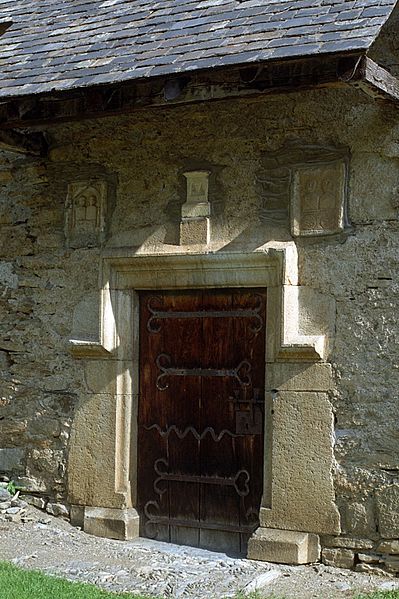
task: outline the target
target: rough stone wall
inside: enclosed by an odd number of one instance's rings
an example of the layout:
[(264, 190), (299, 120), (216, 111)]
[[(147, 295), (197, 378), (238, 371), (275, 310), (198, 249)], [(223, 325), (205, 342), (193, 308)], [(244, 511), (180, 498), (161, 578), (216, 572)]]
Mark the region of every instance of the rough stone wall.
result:
[(399, 45), (399, 7), (397, 4), (392, 12), (391, 16), (383, 27), (380, 33), (370, 51), (370, 57), (380, 65), (388, 69), (388, 71), (397, 77), (399, 72), (398, 58), (397, 60)]
[(336, 300), (336, 330), (330, 358), (335, 378), (335, 390), (330, 396), (336, 419), (335, 476), (336, 500), (341, 514), (343, 537), (323, 539), (325, 561), (362, 569), (381, 565), (393, 572), (398, 572), (399, 534), (399, 476), (397, 410), (399, 381), (397, 335), (399, 200), (399, 127), (394, 106), (376, 103), (356, 91), (325, 90), (275, 97), (229, 101), (159, 110), (138, 111), (129, 116), (47, 127), (51, 150), (46, 160), (3, 155), (0, 173), (0, 405), (0, 472), (6, 472), (33, 493), (61, 501), (65, 496), (66, 464), (70, 427), (80, 399), (88, 391), (81, 363), (72, 358), (68, 350), (75, 308), (97, 289), (100, 247), (69, 248), (65, 241), (64, 216), (68, 183), (98, 178), (107, 181), (110, 195), (107, 228), (107, 247), (135, 247), (139, 252), (178, 251), (179, 216), (184, 197), (184, 170), (202, 168), (211, 169), (210, 200), (213, 205), (212, 237), (221, 249), (252, 251), (270, 239), (290, 239), (288, 220), (275, 224), (265, 218), (265, 204), (256, 181), (263, 157), (280, 149), (289, 140), (348, 148), (350, 153), (349, 228), (343, 235), (298, 240), (301, 283)]
[[(72, 416), (78, 393), (84, 386), (80, 365), (68, 354), (67, 345), (74, 303), (97, 285), (96, 258), (98, 250), (69, 252), (64, 249), (63, 222), (63, 208), (65, 197), (52, 187), (51, 166), (41, 161), (5, 156), (2, 161), (0, 211), (0, 381), (0, 470), (10, 474), (16, 482), (32, 492), (59, 499), (64, 495), (66, 452)], [(86, 272), (84, 277), (78, 275), (81, 268)]]

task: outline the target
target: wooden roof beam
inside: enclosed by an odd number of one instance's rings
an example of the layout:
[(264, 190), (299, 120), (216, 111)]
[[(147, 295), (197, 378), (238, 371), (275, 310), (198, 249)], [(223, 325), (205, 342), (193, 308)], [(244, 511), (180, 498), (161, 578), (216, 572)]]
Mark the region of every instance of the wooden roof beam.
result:
[[(386, 70), (364, 55), (354, 54), (342, 56), (316, 57), (258, 64), (229, 70), (217, 69), (169, 79), (161, 78), (132, 82), (116, 86), (100, 86), (68, 92), (22, 97), (0, 103), (0, 130), (25, 129), (60, 122), (66, 122), (124, 114), (140, 109), (161, 107), (260, 95), (288, 93), (324, 87), (343, 88), (355, 86), (373, 98), (382, 98), (397, 102), (399, 98), (399, 81)], [(45, 139), (40, 141), (21, 137), (21, 143), (9, 144), (22, 149), (16, 151), (42, 152), (45, 145)]]
[(341, 80), (346, 82), (360, 89), (369, 96), (375, 99), (388, 99), (395, 102), (399, 102), (399, 79), (394, 76), (367, 56), (363, 56), (359, 60), (354, 70), (341, 74)]
[(334, 86), (345, 87), (346, 83), (338, 77), (338, 73), (351, 72), (358, 65), (359, 53), (350, 55), (312, 56), (305, 58), (237, 66), (230, 69), (223, 68), (200, 71), (171, 78), (162, 77), (125, 83), (111, 86), (107, 85), (78, 89), (73, 91), (33, 95), (10, 99), (4, 98), (0, 103), (0, 129), (23, 129), (59, 122), (68, 122), (90, 118), (96, 118), (126, 114), (139, 109), (158, 108), (252, 96), (296, 92), (302, 90)]

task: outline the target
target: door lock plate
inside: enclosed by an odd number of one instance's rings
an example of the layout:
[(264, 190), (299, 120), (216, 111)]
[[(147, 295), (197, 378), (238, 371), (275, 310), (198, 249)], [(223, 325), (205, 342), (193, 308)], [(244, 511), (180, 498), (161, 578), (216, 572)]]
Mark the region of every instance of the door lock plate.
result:
[(250, 410), (236, 410), (236, 433), (242, 435), (258, 435), (262, 434), (263, 424), (262, 410), (258, 407), (254, 407)]

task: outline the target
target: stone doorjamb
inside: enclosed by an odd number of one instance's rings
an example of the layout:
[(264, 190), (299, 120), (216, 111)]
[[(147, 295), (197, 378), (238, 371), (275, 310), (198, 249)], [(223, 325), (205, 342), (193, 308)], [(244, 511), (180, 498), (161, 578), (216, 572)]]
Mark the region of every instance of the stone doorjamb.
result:
[[(332, 413), (326, 394), (330, 385), (329, 366), (324, 361), (329, 340), (323, 334), (305, 335), (300, 333), (301, 289), (298, 285), (297, 256), (295, 242), (275, 243), (252, 253), (226, 253), (140, 255), (124, 249), (107, 250), (103, 255), (100, 279), (101, 294), (100, 337), (98, 341), (75, 339), (70, 341), (72, 354), (85, 360), (86, 379), (92, 394), (81, 402), (72, 431), (68, 474), (70, 502), (83, 517), (85, 530), (94, 534), (119, 538), (132, 538), (138, 535), (139, 518), (136, 511), (138, 360), (138, 290), (250, 287), (268, 287), (266, 359), (266, 410), (264, 491), (260, 515), (261, 527), (258, 531), (271, 529), (321, 533), (339, 533), (339, 518), (334, 502), (331, 471), (333, 464), (332, 439)], [(281, 392), (275, 382), (278, 378), (298, 381)], [(262, 540), (258, 536), (250, 557), (261, 557)], [(312, 411), (316, 416), (316, 435), (305, 438), (314, 425)], [(310, 465), (314, 476), (298, 473), (297, 469), (305, 469)], [(297, 439), (290, 439), (290, 426), (299, 437), (299, 457)], [(307, 303), (311, 303), (311, 294), (305, 294)], [(292, 507), (293, 498), (297, 501), (299, 508)], [(270, 379), (269, 367), (273, 366)]]

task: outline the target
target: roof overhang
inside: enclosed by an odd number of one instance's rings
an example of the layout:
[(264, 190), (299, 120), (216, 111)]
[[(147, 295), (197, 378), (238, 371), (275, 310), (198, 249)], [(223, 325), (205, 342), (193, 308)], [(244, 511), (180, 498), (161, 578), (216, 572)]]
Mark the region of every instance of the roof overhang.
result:
[[(76, 89), (72, 91), (16, 97), (0, 102), (0, 130), (28, 129), (56, 123), (126, 114), (142, 108), (158, 108), (236, 98), (298, 92), (304, 90), (323, 88), (358, 88), (372, 98), (399, 102), (399, 81), (386, 70), (374, 62), (364, 54), (354, 54), (332, 55), (238, 66), (227, 69), (216, 69), (168, 78), (158, 78), (114, 85), (106, 85)], [(43, 143), (36, 140), (23, 144), (17, 134), (15, 141), (15, 151), (24, 151), (28, 153), (43, 153)], [(7, 137), (0, 131), (0, 147), (12, 149), (12, 135), (9, 130)]]

